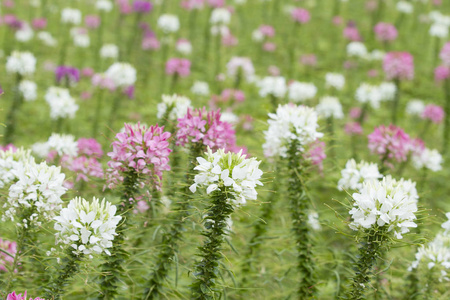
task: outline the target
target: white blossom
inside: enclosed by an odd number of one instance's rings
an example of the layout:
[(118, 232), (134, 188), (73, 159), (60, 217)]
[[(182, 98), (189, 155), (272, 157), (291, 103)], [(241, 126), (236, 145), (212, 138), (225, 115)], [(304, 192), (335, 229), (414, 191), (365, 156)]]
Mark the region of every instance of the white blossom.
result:
[(48, 151), (55, 150), (59, 156), (62, 156), (67, 155), (73, 157), (77, 156), (78, 150), (78, 144), (73, 135), (53, 133), (49, 138), (47, 142), (47, 147)]
[(397, 90), (397, 88), (395, 84), (391, 82), (384, 82), (379, 85), (379, 91), (381, 95), (381, 100), (384, 101), (390, 101), (394, 100)]
[(332, 87), (338, 90), (342, 90), (345, 84), (345, 78), (342, 74), (336, 73), (327, 73), (325, 76), (325, 84), (327, 88), (330, 87)]
[(180, 27), (180, 23), (178, 17), (175, 15), (167, 14), (163, 14), (158, 18), (157, 25), (165, 34), (173, 33), (178, 31)]
[(68, 89), (57, 87), (50, 87), (45, 95), (45, 101), (49, 104), (50, 108), (50, 117), (55, 120), (59, 118), (67, 118), (74, 119), (75, 115), (79, 108), (74, 99), (70, 95)]
[(62, 23), (65, 23), (75, 25), (79, 25), (81, 22), (82, 14), (81, 16), (81, 11), (77, 9), (68, 8), (64, 8), (61, 12), (61, 19)]
[(38, 39), (40, 40), (47, 46), (53, 47), (57, 45), (57, 41), (54, 38), (50, 33), (45, 31), (42, 31), (37, 34)]
[(357, 164), (354, 159), (350, 159), (346, 164), (345, 168), (341, 172), (341, 178), (338, 183), (338, 190), (360, 190), (363, 186), (363, 182), (373, 180), (377, 180), (382, 177), (378, 169), (378, 165), (374, 163), (369, 163), (362, 161)]
[(90, 39), (87, 31), (83, 28), (72, 28), (70, 32), (73, 39), (74, 45), (81, 48), (86, 48), (90, 46)]
[(209, 86), (207, 82), (199, 81), (195, 81), (192, 87), (191, 88), (191, 92), (196, 95), (203, 96), (208, 96), (210, 93)]
[(108, 0), (97, 0), (95, 6), (97, 10), (108, 12), (112, 10), (113, 6), (113, 4)]
[(334, 117), (332, 118), (337, 119), (342, 119), (344, 116), (341, 103), (337, 97), (325, 96), (321, 98), (319, 103), (316, 107), (316, 112), (317, 110), (318, 115), (323, 116), (326, 118)]
[(215, 8), (212, 12), (211, 14), (210, 21), (211, 24), (216, 25), (218, 24), (225, 25), (229, 24), (231, 20), (231, 14), (229, 10), (225, 8)]
[[(162, 102), (158, 103), (157, 108), (157, 115), (158, 119), (165, 117), (173, 121), (182, 118), (187, 114), (188, 108), (192, 108), (190, 99), (186, 97), (174, 94), (172, 95), (162, 95)], [(169, 114), (166, 116), (167, 112)]]
[(311, 99), (315, 97), (317, 92), (317, 87), (312, 83), (307, 83), (295, 81), (288, 85), (288, 99), (294, 102), (303, 102), (307, 100)]
[(14, 171), (20, 167), (18, 166), (25, 164), (29, 162), (34, 162), (34, 158), (31, 155), (31, 151), (21, 148), (16, 150), (11, 149), (4, 151), (0, 151), (0, 188), (4, 187), (16, 179), (16, 175)]
[(22, 42), (26, 42), (32, 39), (34, 35), (34, 32), (28, 23), (23, 23), (20, 29), (16, 31), (15, 36), (16, 40)]
[(102, 46), (100, 50), (100, 56), (104, 58), (108, 58), (117, 59), (119, 54), (119, 48), (114, 44), (106, 44)]
[(247, 81), (251, 81), (254, 77), (255, 73), (254, 67), (250, 58), (244, 57), (232, 57), (226, 66), (227, 68), (227, 75), (233, 78), (236, 77), (239, 73), (240, 72)]
[(259, 95), (262, 97), (266, 97), (269, 95), (271, 95), (277, 98), (283, 98), (285, 95), (287, 90), (286, 81), (284, 77), (280, 76), (276, 77), (268, 76), (257, 82), (257, 85), (259, 89)]
[(350, 42), (347, 46), (347, 54), (350, 58), (351, 57), (367, 58), (368, 54), (368, 51), (366, 47), (362, 42), (358, 42), (354, 41), (355, 42)]
[(398, 11), (405, 14), (411, 14), (413, 11), (413, 5), (407, 1), (400, 0), (402, 1), (398, 1), (396, 6), (397, 10)]
[(425, 106), (424, 102), (421, 100), (415, 99), (408, 102), (406, 108), (406, 112), (408, 115), (412, 115), (419, 116), (423, 113)]
[(120, 87), (127, 87), (132, 85), (136, 82), (137, 78), (137, 73), (135, 68), (131, 65), (127, 63), (116, 62), (109, 67), (105, 73), (106, 77), (110, 78), (114, 82), (115, 86)]
[(427, 148), (422, 151), (423, 152), (418, 153), (414, 153), (412, 156), (412, 161), (415, 168), (418, 169), (426, 168), (434, 172), (436, 172), (442, 170), (443, 159), (441, 154), (435, 149), (431, 150)]
[(310, 211), (308, 215), (308, 224), (313, 230), (318, 231), (322, 229), (321, 225), (319, 221), (319, 216), (317, 212), (313, 211)]
[(33, 54), (29, 52), (25, 52), (13, 51), (11, 55), (7, 59), (6, 65), (6, 69), (8, 73), (16, 73), (22, 75), (30, 75), (35, 72), (36, 64), (36, 59)]
[(366, 83), (362, 83), (357, 89), (355, 93), (355, 97), (358, 102), (363, 103), (369, 103), (373, 108), (377, 109), (380, 107), (380, 103), (382, 99), (383, 95), (378, 86), (373, 85)]
[(19, 90), (21, 93), (25, 101), (32, 101), (36, 100), (37, 96), (37, 85), (35, 82), (28, 80), (22, 80), (19, 85)]

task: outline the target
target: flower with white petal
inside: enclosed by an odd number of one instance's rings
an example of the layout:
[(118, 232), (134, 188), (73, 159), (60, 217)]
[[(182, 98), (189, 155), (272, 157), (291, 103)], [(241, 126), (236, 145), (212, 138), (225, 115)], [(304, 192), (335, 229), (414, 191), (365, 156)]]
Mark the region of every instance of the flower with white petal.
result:
[(364, 104), (365, 103), (370, 103), (370, 104), (373, 108), (377, 109), (380, 107), (380, 103), (382, 99), (383, 95), (379, 87), (377, 86), (366, 83), (362, 83), (357, 89), (355, 93), (355, 97), (357, 101)]
[(35, 72), (36, 64), (36, 59), (33, 54), (29, 52), (25, 52), (13, 51), (7, 59), (6, 65), (6, 69), (8, 73), (16, 73), (22, 75), (30, 75)]
[(295, 81), (291, 83), (290, 83), (288, 87), (288, 96), (289, 100), (290, 100), (297, 103), (306, 101), (315, 97), (317, 92), (317, 87), (312, 83), (307, 83)]
[(367, 58), (368, 54), (368, 51), (364, 43), (354, 41), (356, 42), (350, 42), (347, 46), (347, 54), (350, 58), (351, 57)]
[(165, 34), (173, 33), (178, 31), (180, 27), (180, 23), (178, 17), (175, 15), (167, 14), (163, 14), (158, 18), (157, 25)]
[(82, 254), (92, 256), (92, 254), (100, 254), (104, 252), (108, 255), (112, 255), (108, 249), (112, 247), (114, 238), (117, 234), (116, 232), (117, 226), (122, 217), (116, 215), (117, 208), (109, 202), (104, 199), (100, 203), (98, 198), (93, 198), (91, 203), (80, 197), (76, 197), (68, 203), (68, 207), (61, 210), (60, 215), (54, 218), (56, 222), (54, 226), (56, 232), (56, 243), (62, 243), (69, 246), (74, 249), (74, 253), (78, 255)]
[(358, 190), (362, 188), (364, 182), (373, 180), (377, 180), (382, 177), (378, 169), (378, 165), (374, 163), (369, 163), (362, 161), (358, 163), (353, 159), (350, 159), (346, 164), (345, 168), (341, 172), (341, 178), (338, 183), (338, 190)]
[(325, 76), (325, 84), (327, 88), (332, 87), (338, 90), (342, 90), (345, 84), (345, 78), (342, 74), (336, 73), (327, 73)]
[(31, 155), (31, 151), (21, 148), (16, 150), (11, 149), (4, 151), (0, 151), (0, 188), (4, 187), (16, 179), (16, 174), (14, 170), (18, 169), (20, 165), (26, 164), (30, 162), (34, 162), (34, 158)]
[(445, 214), (448, 220), (441, 225), (441, 226), (444, 230), (444, 234), (449, 235), (450, 235), (450, 212), (448, 212)]
[(244, 57), (232, 57), (226, 66), (228, 75), (229, 76), (233, 78), (237, 76), (240, 72), (247, 81), (251, 81), (254, 77), (255, 73), (254, 67), (250, 58)]
[(21, 93), (25, 101), (32, 101), (36, 100), (37, 96), (37, 85), (35, 82), (28, 80), (22, 80), (19, 85), (19, 90)]
[(61, 19), (62, 23), (70, 24), (75, 25), (79, 25), (81, 22), (82, 14), (81, 16), (81, 11), (77, 9), (68, 8), (64, 8), (61, 12)]
[(326, 118), (334, 117), (332, 118), (337, 119), (342, 119), (344, 116), (341, 103), (337, 97), (326, 96), (321, 98), (319, 103), (316, 107), (316, 112), (317, 110), (318, 115), (323, 116)]
[(225, 8), (216, 8), (212, 11), (210, 19), (210, 23), (214, 25), (226, 25), (230, 23), (231, 19), (231, 14), (229, 10)]
[(16, 31), (15, 36), (16, 40), (22, 42), (26, 42), (32, 39), (34, 35), (34, 32), (28, 23), (23, 23), (21, 28), (20, 29)]
[(42, 41), (46, 46), (53, 47), (57, 45), (57, 41), (54, 38), (50, 33), (45, 31), (42, 31), (37, 34), (38, 39)]
[(286, 81), (284, 77), (280, 76), (276, 77), (268, 76), (257, 82), (257, 85), (259, 89), (259, 95), (262, 97), (266, 97), (269, 95), (273, 96), (277, 98), (283, 98), (285, 95), (287, 90)]
[(49, 138), (47, 142), (47, 146), (49, 150), (55, 150), (59, 156), (62, 156), (67, 155), (73, 157), (77, 156), (78, 150), (78, 144), (73, 135), (53, 133)]
[(210, 148), (206, 153), (206, 159), (202, 157), (197, 157), (198, 165), (193, 169), (199, 172), (194, 179), (194, 183), (190, 187), (191, 192), (195, 193), (198, 187), (206, 188), (206, 193), (209, 194), (217, 190), (224, 191), (232, 196), (227, 200), (236, 205), (240, 205), (245, 204), (247, 200), (257, 200), (256, 185), (262, 185), (260, 179), (263, 173), (259, 168), (260, 161), (255, 158), (246, 159), (246, 155), (242, 155), (242, 151), (238, 153), (226, 152), (222, 149), (212, 153)]
[(60, 118), (65, 119), (63, 118), (68, 118), (72, 119), (75, 117), (75, 113), (78, 111), (79, 107), (69, 93), (69, 90), (65, 88), (55, 87), (50, 87), (44, 97), (46, 101), (50, 107), (50, 117), (55, 120)]
[(107, 12), (111, 11), (113, 7), (113, 4), (108, 0), (97, 0), (95, 6), (97, 10)]
[(384, 101), (390, 101), (394, 100), (397, 90), (397, 88), (395, 84), (391, 82), (383, 82), (377, 87), (379, 87), (379, 91), (381, 95), (381, 100)]
[(186, 115), (188, 108), (192, 108), (190, 99), (186, 97), (179, 95), (174, 94), (172, 95), (162, 95), (162, 101), (157, 106), (157, 116), (159, 120), (164, 117), (172, 121), (179, 119), (177, 118), (182, 118)]
[(100, 50), (100, 56), (103, 58), (108, 58), (117, 59), (118, 57), (119, 52), (119, 48), (114, 44), (106, 44), (102, 46)]
[(413, 153), (412, 157), (412, 161), (415, 168), (418, 169), (426, 168), (434, 172), (436, 172), (442, 170), (442, 166), (443, 160), (442, 155), (435, 149), (431, 150), (427, 148), (426, 149), (419, 153)]
[(210, 93), (209, 86), (207, 82), (199, 81), (195, 81), (192, 87), (191, 88), (191, 92), (196, 95), (203, 96), (208, 96)]
[(308, 215), (308, 224), (313, 230), (318, 231), (322, 229), (321, 225), (319, 221), (319, 216), (317, 212), (313, 211), (311, 211)]
[(130, 64), (126, 63), (116, 62), (109, 67), (105, 73), (106, 77), (111, 79), (117, 87), (127, 87), (132, 85), (136, 82), (137, 78), (137, 73), (135, 68)]
[(408, 102), (406, 108), (406, 112), (408, 115), (421, 116), (425, 108), (425, 104), (424, 103), (422, 100), (415, 99)]
[(397, 11), (399, 11), (401, 13), (407, 14), (411, 14), (413, 11), (413, 5), (407, 1), (402, 0), (398, 2), (397, 1), (396, 9), (397, 7)]

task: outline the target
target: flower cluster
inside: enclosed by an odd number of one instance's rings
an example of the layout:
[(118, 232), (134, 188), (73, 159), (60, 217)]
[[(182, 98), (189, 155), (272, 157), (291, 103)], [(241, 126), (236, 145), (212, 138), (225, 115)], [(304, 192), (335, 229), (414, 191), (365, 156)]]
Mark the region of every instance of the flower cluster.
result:
[(112, 143), (113, 151), (107, 154), (111, 159), (108, 163), (107, 175), (108, 179), (108, 187), (112, 188), (123, 182), (125, 173), (132, 171), (140, 175), (145, 175), (145, 178), (139, 178), (139, 182), (142, 187), (146, 183), (151, 184), (158, 189), (160, 189), (162, 177), (162, 171), (170, 170), (169, 161), (168, 157), (171, 151), (168, 140), (171, 135), (169, 132), (164, 132), (164, 127), (154, 126), (147, 127), (139, 123), (135, 125), (129, 124), (125, 124), (124, 131), (117, 133), (116, 140)]
[(386, 41), (393, 41), (397, 38), (398, 34), (398, 32), (396, 28), (393, 24), (381, 22), (377, 24), (376, 24), (374, 28), (374, 31), (378, 40), (385, 42)]
[(355, 97), (358, 102), (363, 103), (370, 103), (371, 107), (377, 109), (380, 107), (380, 101), (386, 101), (393, 100), (397, 89), (395, 85), (388, 82), (386, 82), (379, 85), (374, 85), (363, 83), (358, 87), (355, 93)]
[(7, 59), (6, 65), (6, 69), (8, 73), (14, 73), (19, 74), (23, 76), (26, 75), (30, 75), (35, 72), (36, 64), (36, 59), (32, 53), (28, 52), (23, 52), (13, 51), (11, 55)]
[(180, 27), (180, 22), (177, 16), (175, 15), (167, 14), (163, 14), (158, 18), (157, 25), (165, 34), (173, 33), (178, 31)]
[(35, 82), (28, 80), (22, 80), (19, 85), (19, 90), (21, 93), (25, 101), (35, 101), (37, 98), (37, 85)]
[(175, 95), (162, 95), (162, 101), (157, 106), (157, 115), (158, 119), (166, 118), (171, 121), (184, 117), (187, 112), (190, 107), (191, 109), (191, 100), (186, 97), (174, 94)]
[(239, 73), (241, 71), (243, 76), (247, 81), (251, 81), (253, 79), (255, 72), (254, 67), (250, 58), (244, 57), (232, 57), (226, 66), (228, 75), (232, 78), (236, 77)]
[(11, 219), (13, 222), (19, 215), (19, 211), (23, 209), (32, 209), (33, 211), (29, 219), (23, 219), (23, 226), (27, 227), (30, 222), (37, 221), (37, 225), (41, 219), (50, 220), (61, 208), (62, 201), (61, 196), (67, 191), (63, 184), (65, 175), (60, 172), (61, 168), (54, 166), (49, 166), (44, 162), (37, 164), (32, 162), (23, 165), (19, 165), (14, 171), (17, 181), (9, 189), (9, 194), (6, 202), (3, 207), (6, 210), (1, 220)]
[(61, 243), (68, 245), (74, 249), (74, 253), (78, 255), (83, 254), (88, 255), (105, 253), (111, 255), (108, 249), (112, 247), (112, 242), (116, 233), (117, 226), (122, 217), (116, 215), (117, 208), (109, 202), (104, 199), (100, 202), (94, 197), (91, 203), (82, 198), (78, 197), (70, 201), (67, 208), (62, 209), (59, 216), (53, 218), (56, 222), (54, 226), (56, 232), (56, 244)]
[(128, 87), (134, 85), (137, 79), (137, 73), (135, 68), (131, 65), (127, 63), (116, 62), (109, 67), (105, 73), (106, 77), (111, 79), (116, 87)]
[(34, 299), (31, 297), (28, 299), (27, 294), (27, 290), (22, 297), (22, 294), (16, 294), (15, 291), (13, 292), (8, 294), (6, 298), (6, 300), (41, 300), (45, 300), (45, 299), (38, 297), (34, 298)]
[(22, 148), (18, 149), (0, 150), (0, 188), (4, 187), (16, 179), (16, 173), (13, 171), (16, 170), (21, 166), (30, 162), (34, 162), (34, 158), (31, 155), (31, 151)]
[(291, 12), (291, 17), (294, 21), (299, 23), (302, 24), (308, 23), (311, 17), (309, 11), (305, 10), (307, 9), (299, 8), (294, 8)]
[(438, 124), (442, 122), (444, 118), (445, 114), (445, 113), (442, 107), (437, 105), (431, 104), (425, 106), (421, 114), (421, 118), (425, 120), (428, 120), (436, 124)]
[(166, 66), (166, 74), (171, 75), (177, 75), (181, 77), (184, 77), (189, 76), (190, 72), (191, 63), (190, 60), (186, 59), (178, 58), (172, 58), (167, 61)]
[(75, 83), (79, 81), (80, 79), (80, 73), (79, 69), (70, 66), (66, 66), (62, 65), (64, 66), (58, 66), (55, 70), (56, 81), (59, 83), (64, 79), (71, 83)]
[(325, 117), (326, 118), (342, 119), (344, 116), (342, 109), (342, 105), (337, 97), (326, 96), (321, 98), (319, 103), (316, 107), (316, 110), (318, 114)]
[(407, 134), (400, 128), (393, 125), (387, 126), (382, 125), (374, 129), (376, 130), (367, 137), (369, 141), (368, 146), (371, 152), (378, 154), (383, 161), (387, 163), (390, 160), (394, 159), (398, 162), (406, 161), (409, 153), (411, 149), (411, 140), (408, 134)]
[[(0, 238), (0, 249), (6, 252), (5, 253), (1, 251), (0, 252), (0, 271), (7, 272), (9, 271), (9, 266), (13, 265), (14, 257), (17, 251), (17, 243)], [(10, 253), (8, 254), (10, 255), (6, 254), (6, 253)]]
[(425, 105), (422, 100), (414, 99), (407, 103), (406, 109), (406, 113), (409, 115), (417, 116), (421, 116), (425, 108)]
[(410, 53), (404, 52), (390, 52), (385, 55), (383, 63), (383, 68), (385, 73), (388, 80), (396, 79), (401, 80), (412, 80), (414, 77), (414, 61), (413, 57)]
[(192, 110), (190, 108), (184, 117), (178, 119), (178, 123), (177, 140), (176, 144), (184, 147), (186, 145), (190, 143), (200, 143), (211, 148), (211, 149), (215, 150), (223, 148), (227, 150), (232, 150), (236, 145), (236, 139), (235, 132), (230, 123), (221, 120), (221, 115), (220, 110), (207, 112), (205, 108)]
[(357, 192), (352, 195), (354, 202), (353, 207), (349, 212), (352, 217), (352, 221), (349, 226), (354, 230), (386, 228), (386, 232), (393, 232), (396, 238), (401, 239), (403, 234), (409, 232), (409, 228), (413, 228), (418, 226), (413, 222), (416, 218), (418, 196), (415, 190), (415, 184), (409, 181), (402, 180), (398, 181), (388, 176), (379, 181), (372, 180), (364, 182), (362, 188)]
[(353, 159), (350, 159), (346, 164), (345, 168), (341, 172), (341, 178), (338, 183), (338, 190), (358, 190), (362, 189), (364, 182), (373, 180), (377, 180), (382, 177), (378, 169), (378, 165), (374, 163), (369, 163), (362, 161), (358, 163)]
[(427, 148), (426, 148), (422, 151), (418, 151), (417, 153), (413, 153), (412, 157), (412, 161), (414, 166), (416, 169), (420, 169), (425, 168), (435, 172), (442, 170), (442, 166), (443, 160), (442, 155), (435, 149), (431, 150)]
[(288, 87), (288, 99), (294, 102), (303, 102), (307, 100), (311, 99), (315, 97), (317, 92), (317, 87), (312, 83), (306, 83), (295, 81), (291, 83), (290, 83)]
[(266, 97), (269, 95), (273, 96), (277, 98), (283, 98), (285, 95), (287, 91), (286, 81), (284, 77), (280, 76), (276, 77), (268, 76), (257, 82), (257, 86), (259, 87), (259, 95), (262, 97)]
[(206, 188), (207, 195), (216, 190), (225, 191), (230, 194), (229, 200), (236, 205), (240, 205), (245, 204), (247, 200), (257, 200), (256, 185), (264, 185), (259, 181), (263, 173), (259, 168), (260, 161), (255, 158), (246, 159), (246, 156), (239, 153), (226, 152), (222, 148), (213, 153), (210, 148), (206, 153), (206, 159), (202, 157), (197, 158), (199, 165), (193, 169), (200, 172), (195, 176), (194, 183), (190, 186), (190, 190), (195, 193), (198, 186)]
[(288, 104), (288, 105), (279, 105), (275, 114), (269, 113), (269, 128), (265, 133), (266, 143), (263, 145), (264, 153), (267, 157), (272, 157), (277, 156), (286, 157), (289, 143), (293, 140), (298, 140), (300, 147), (303, 147), (319, 138), (323, 136), (323, 134), (317, 131), (318, 125), (317, 121), (318, 117), (314, 109), (306, 106), (297, 106)]
[(345, 78), (342, 74), (336, 73), (327, 73), (325, 76), (325, 83), (326, 87), (332, 87), (338, 90), (342, 90), (345, 84)]
[(79, 108), (78, 104), (76, 104), (75, 99), (71, 97), (68, 89), (56, 87), (50, 87), (45, 95), (45, 101), (49, 104), (50, 108), (50, 116), (52, 119), (67, 118), (74, 119), (75, 115)]

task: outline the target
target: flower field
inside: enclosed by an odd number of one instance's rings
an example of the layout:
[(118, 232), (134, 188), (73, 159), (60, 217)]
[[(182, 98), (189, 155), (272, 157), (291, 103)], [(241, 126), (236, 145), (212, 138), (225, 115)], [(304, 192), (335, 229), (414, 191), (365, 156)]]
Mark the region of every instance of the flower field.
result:
[(450, 170), (450, 0), (434, 0), (2, 0), (0, 4), (0, 296), (1, 300), (95, 299), (450, 299)]

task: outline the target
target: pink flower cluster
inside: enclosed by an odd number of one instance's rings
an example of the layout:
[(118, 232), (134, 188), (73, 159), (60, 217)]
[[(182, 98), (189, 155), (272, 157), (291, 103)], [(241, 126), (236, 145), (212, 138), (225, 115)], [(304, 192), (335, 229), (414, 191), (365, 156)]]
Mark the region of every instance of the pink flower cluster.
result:
[(442, 81), (446, 80), (450, 78), (450, 67), (448, 67), (444, 65), (443, 65), (435, 68), (434, 74), (435, 76), (435, 81), (438, 83)]
[(11, 144), (4, 145), (6, 146), (0, 145), (0, 151), (5, 151), (12, 150), (13, 152), (17, 151), (17, 149), (14, 145), (10, 143)]
[(393, 24), (381, 22), (374, 27), (374, 31), (378, 40), (383, 41), (393, 41), (397, 38), (398, 34), (398, 32), (396, 28)]
[(343, 32), (343, 36), (347, 39), (351, 41), (361, 41), (362, 39), (358, 29), (356, 26), (356, 24), (354, 22), (350, 21), (344, 29)]
[(106, 74), (94, 74), (92, 77), (91, 82), (93, 86), (98, 87), (102, 89), (108, 89), (109, 91), (113, 91), (117, 88), (116, 87), (113, 80), (105, 75)]
[(345, 125), (345, 129), (344, 129), (346, 134), (351, 135), (361, 135), (363, 134), (363, 130), (360, 124), (361, 123), (355, 122), (350, 122), (346, 124)]
[(305, 157), (310, 159), (312, 164), (318, 167), (321, 172), (323, 169), (323, 160), (327, 157), (325, 153), (325, 143), (317, 139), (317, 140), (310, 144), (309, 148), (307, 153), (305, 153)]
[(167, 61), (166, 66), (166, 74), (170, 75), (174, 75), (176, 74), (180, 76), (181, 77), (185, 77), (189, 75), (190, 73), (191, 62), (187, 59), (177, 58), (172, 58)]
[(138, 183), (142, 186), (146, 184), (150, 184), (157, 189), (161, 190), (162, 171), (170, 170), (169, 159), (169, 155), (172, 150), (169, 147), (169, 139), (172, 133), (164, 131), (164, 127), (159, 127), (158, 125), (147, 127), (139, 123), (134, 125), (130, 124), (125, 124), (124, 131), (116, 134), (116, 140), (112, 143), (113, 151), (107, 154), (112, 159), (108, 162), (107, 177), (108, 187), (113, 188), (122, 182), (125, 174), (131, 171), (137, 172), (140, 178)]
[(15, 255), (17, 251), (17, 246), (16, 242), (7, 241), (0, 238), (0, 249), (7, 252), (8, 253), (12, 255), (11, 256), (6, 254), (6, 253), (0, 252), (0, 271), (7, 272), (8, 272), (8, 270), (7, 266), (11, 266), (13, 264), (14, 258), (13, 258)]
[[(27, 292), (26, 290), (23, 296), (21, 295), (23, 294), (17, 294), (14, 292), (11, 293), (7, 295), (6, 300), (27, 300)], [(45, 299), (37, 297), (33, 299), (34, 298), (30, 297), (29, 300), (45, 300)]]
[(185, 0), (181, 2), (181, 7), (187, 10), (191, 10), (198, 9), (198, 10), (203, 9), (205, 0)]
[(387, 80), (397, 79), (402, 80), (412, 80), (414, 77), (414, 58), (410, 53), (406, 52), (388, 52), (385, 56), (383, 63), (383, 67)]
[(442, 107), (437, 105), (431, 104), (427, 105), (426, 105), (421, 115), (421, 119), (428, 120), (436, 124), (438, 124), (442, 122), (444, 118), (445, 114), (445, 113)]
[(294, 21), (299, 23), (302, 24), (308, 23), (310, 19), (310, 14), (308, 10), (301, 8), (294, 8), (291, 12), (291, 16)]
[(441, 51), (440, 52), (439, 56), (445, 66), (450, 67), (450, 42), (447, 42), (443, 47)]
[(211, 148), (213, 151), (219, 149), (223, 148), (231, 152), (236, 146), (236, 139), (235, 132), (231, 124), (220, 120), (221, 115), (220, 110), (207, 112), (205, 108), (193, 110), (189, 109), (186, 115), (182, 118), (178, 119), (178, 125), (177, 140), (176, 145), (184, 146), (190, 143), (200, 143)]
[(245, 101), (245, 96), (244, 92), (240, 90), (230, 89), (224, 89), (220, 95), (212, 95), (212, 98), (210, 102), (210, 107), (214, 109), (218, 109), (218, 105), (226, 104), (230, 103), (232, 107), (236, 104), (241, 103)]

